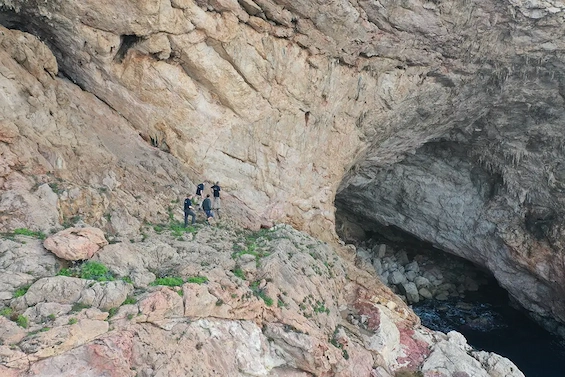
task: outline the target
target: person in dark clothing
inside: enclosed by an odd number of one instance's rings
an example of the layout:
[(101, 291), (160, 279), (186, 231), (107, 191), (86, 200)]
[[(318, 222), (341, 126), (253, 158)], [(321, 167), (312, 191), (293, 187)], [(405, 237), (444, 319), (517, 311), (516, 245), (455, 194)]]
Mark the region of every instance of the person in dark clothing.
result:
[(191, 216), (191, 225), (194, 225), (196, 221), (196, 214), (193, 210), (192, 203), (193, 194), (190, 194), (185, 198), (184, 203), (184, 227), (188, 227), (188, 216)]
[(214, 217), (212, 211), (212, 204), (209, 193), (207, 195), (203, 202), (202, 203), (202, 208), (204, 211), (205, 212), (208, 224), (210, 225), (210, 219)]
[(202, 207), (202, 202), (204, 186), (204, 183), (201, 183), (197, 185), (196, 190), (196, 196), (198, 200), (200, 210)]
[(214, 211), (218, 216), (219, 219), (220, 217), (221, 202), (220, 199), (220, 191), (221, 189), (219, 185), (219, 181), (217, 181), (211, 188), (213, 191), (213, 200), (212, 207)]

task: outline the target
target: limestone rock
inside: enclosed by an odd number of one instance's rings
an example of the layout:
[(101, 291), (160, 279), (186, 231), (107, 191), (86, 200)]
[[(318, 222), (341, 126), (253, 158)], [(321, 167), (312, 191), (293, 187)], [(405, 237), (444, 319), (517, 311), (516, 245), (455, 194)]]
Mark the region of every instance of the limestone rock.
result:
[(58, 327), (37, 333), (24, 339), (20, 344), (21, 349), (27, 354), (31, 354), (32, 357), (43, 358), (51, 357), (65, 352), (94, 339), (108, 331), (109, 323), (105, 321), (84, 319), (80, 319), (77, 323), (71, 325)]
[(47, 238), (44, 242), (44, 247), (52, 252), (60, 258), (72, 261), (89, 259), (102, 247), (109, 243), (105, 238), (103, 231), (97, 228), (89, 227), (85, 228), (69, 228), (59, 232)]
[(140, 300), (138, 304), (141, 317), (139, 321), (158, 322), (175, 317), (182, 317), (184, 314), (184, 309), (183, 300), (176, 291), (164, 287), (151, 293)]
[(107, 310), (119, 307), (133, 290), (133, 286), (130, 284), (123, 281), (110, 281), (108, 282), (103, 282), (89, 283), (88, 286), (82, 289), (78, 302), (84, 305), (92, 306), (103, 310)]
[[(477, 355), (471, 351), (471, 347), (467, 345), (465, 338), (460, 334), (452, 331), (448, 334), (447, 339), (441, 341), (434, 345), (431, 353), (429, 357), (424, 363), (422, 369), (424, 373), (431, 372), (442, 373), (446, 375), (453, 375), (465, 373), (470, 376), (484, 377), (505, 375), (519, 377), (525, 376), (517, 369), (510, 365), (505, 365), (505, 359), (497, 355), (493, 355), (485, 352)], [(483, 364), (489, 368), (484, 370)]]
[(12, 301), (12, 307), (17, 310), (23, 310), (40, 303), (49, 303), (70, 304), (79, 303), (107, 310), (117, 307), (122, 304), (133, 289), (132, 285), (122, 281), (98, 282), (83, 279), (61, 276), (56, 277), (44, 278), (39, 280), (32, 284), (24, 295)]
[(412, 282), (408, 282), (400, 284), (400, 290), (406, 297), (408, 301), (408, 303), (418, 303), (419, 301), (419, 293), (416, 285)]
[(52, 302), (62, 304), (72, 304), (76, 302), (80, 299), (82, 290), (87, 288), (92, 281), (70, 277), (58, 276), (40, 279), (30, 286), (25, 295), (16, 299), (12, 303), (12, 307), (17, 310), (28, 309), (26, 308), (42, 302)]
[(8, 319), (3, 316), (0, 316), (0, 342), (4, 345), (18, 344), (26, 335), (26, 331), (15, 323)]

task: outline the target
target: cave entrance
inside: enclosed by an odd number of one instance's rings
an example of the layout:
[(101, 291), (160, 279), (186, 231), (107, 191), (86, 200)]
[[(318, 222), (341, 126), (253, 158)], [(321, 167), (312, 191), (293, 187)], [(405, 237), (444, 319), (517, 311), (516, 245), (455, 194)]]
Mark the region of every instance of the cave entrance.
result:
[[(453, 299), (462, 299), (468, 296), (476, 296), (478, 291), (485, 287), (499, 287), (491, 273), (458, 256), (447, 253), (393, 225), (385, 226), (374, 221), (360, 218), (337, 207), (336, 216), (336, 230), (341, 239), (356, 246), (358, 257), (366, 263), (372, 265), (380, 280), (388, 286), (408, 304), (415, 304), (431, 299), (442, 301)], [(499, 293), (497, 300), (509, 301), (507, 295), (500, 287), (496, 292), (504, 292), (503, 299)]]
[(507, 292), (500, 287), (490, 272), (462, 258), (439, 249), (429, 242), (420, 239), (394, 226), (387, 226), (344, 210), (336, 199), (336, 231), (342, 240), (356, 246), (357, 259), (368, 267), (373, 268), (381, 280), (410, 305), (426, 327), (446, 333), (453, 330), (463, 333), (470, 345), (477, 349), (496, 353), (511, 359), (527, 377), (561, 377), (565, 375), (565, 341), (542, 328), (512, 302)]

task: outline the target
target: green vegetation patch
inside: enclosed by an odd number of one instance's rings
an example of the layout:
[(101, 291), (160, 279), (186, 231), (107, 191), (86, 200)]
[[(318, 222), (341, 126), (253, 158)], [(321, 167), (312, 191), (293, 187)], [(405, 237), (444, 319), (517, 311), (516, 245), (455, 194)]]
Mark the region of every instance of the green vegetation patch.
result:
[(88, 261), (82, 264), (69, 268), (64, 268), (60, 270), (57, 274), (59, 276), (63, 276), (74, 277), (91, 280), (100, 281), (114, 281), (115, 278), (112, 272), (103, 264), (99, 262), (93, 261)]
[(75, 303), (74, 303), (72, 307), (71, 312), (75, 313), (87, 308), (89, 308), (92, 306), (82, 303), (77, 303), (79, 302)]
[(333, 346), (342, 350), (342, 356), (347, 360), (349, 359), (349, 355), (347, 350), (345, 349), (344, 348), (343, 344), (339, 343), (337, 340), (337, 335), (339, 331), (340, 326), (337, 326), (334, 330), (334, 331), (329, 341)]
[(99, 281), (110, 281), (115, 280), (113, 276), (106, 266), (99, 262), (93, 261), (89, 261), (81, 265), (81, 270), (80, 277), (84, 279), (94, 280)]
[(69, 317), (68, 324), (71, 325), (78, 323), (78, 319), (74, 317), (70, 318)]
[(158, 278), (153, 282), (149, 285), (155, 286), (159, 285), (168, 286), (181, 286), (185, 283), (183, 279), (179, 277), (175, 277), (171, 276), (172, 277), (166, 277)]
[(108, 318), (110, 318), (116, 315), (119, 309), (120, 308), (112, 308), (108, 310), (109, 315)]
[(13, 297), (16, 298), (20, 297), (26, 294), (30, 286), (31, 285), (27, 285), (22, 287), (21, 287), (16, 290)]
[(137, 299), (134, 297), (130, 296), (129, 295), (123, 303), (123, 305), (130, 305), (135, 304), (137, 303)]
[(10, 318), (13, 314), (13, 309), (9, 307), (6, 307), (0, 311), (0, 315), (5, 317)]
[(160, 234), (166, 231), (170, 231), (173, 237), (178, 238), (182, 236), (186, 233), (197, 233), (198, 230), (196, 226), (190, 225), (184, 228), (184, 223), (177, 221), (175, 221), (169, 218), (169, 223), (165, 224), (147, 224), (153, 227), (153, 229), (156, 233)]
[(21, 235), (28, 236), (40, 239), (45, 239), (46, 235), (42, 232), (38, 231), (34, 231), (24, 228), (18, 228), (13, 231), (13, 234), (17, 235)]
[(192, 276), (187, 279), (187, 282), (190, 283), (202, 284), (208, 282), (208, 278), (204, 276)]
[(237, 277), (243, 280), (246, 280), (246, 275), (244, 271), (239, 267), (236, 267), (233, 271), (232, 269), (233, 274)]
[(21, 327), (24, 328), (28, 328), (28, 318), (21, 314), (17, 316), (16, 320), (16, 324)]
[(264, 289), (259, 287), (260, 285), (260, 281), (254, 281), (250, 286), (251, 289), (254, 295), (260, 298), (264, 301), (266, 305), (270, 307), (273, 305), (274, 301), (272, 298), (267, 295)]

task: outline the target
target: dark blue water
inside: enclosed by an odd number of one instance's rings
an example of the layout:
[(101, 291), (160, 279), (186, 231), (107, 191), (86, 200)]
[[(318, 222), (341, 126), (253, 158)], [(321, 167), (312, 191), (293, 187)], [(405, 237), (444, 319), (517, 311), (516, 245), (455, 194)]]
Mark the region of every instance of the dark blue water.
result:
[(464, 335), (470, 345), (477, 349), (496, 353), (512, 360), (527, 377), (565, 377), (565, 340), (549, 333), (534, 322), (522, 312), (511, 307), (505, 294), (500, 288), (489, 286), (486, 290), (490, 295), (480, 294), (461, 299), (440, 302), (431, 299), (413, 306), (413, 310), (420, 316), (423, 325), (434, 330), (445, 332), (456, 330)]

